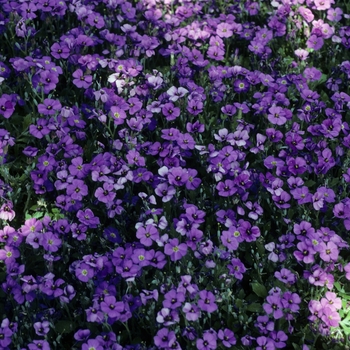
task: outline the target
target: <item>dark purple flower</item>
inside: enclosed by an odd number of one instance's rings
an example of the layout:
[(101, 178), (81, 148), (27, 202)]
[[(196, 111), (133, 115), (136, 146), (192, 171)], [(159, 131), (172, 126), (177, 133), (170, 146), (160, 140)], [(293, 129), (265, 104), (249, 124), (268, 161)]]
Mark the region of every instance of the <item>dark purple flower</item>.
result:
[(219, 308), (218, 307), (215, 302), (215, 300), (216, 300), (214, 295), (212, 292), (205, 290), (203, 290), (199, 292), (199, 296), (200, 298), (197, 303), (199, 307), (202, 311), (207, 311), (205, 312), (211, 313), (217, 310)]

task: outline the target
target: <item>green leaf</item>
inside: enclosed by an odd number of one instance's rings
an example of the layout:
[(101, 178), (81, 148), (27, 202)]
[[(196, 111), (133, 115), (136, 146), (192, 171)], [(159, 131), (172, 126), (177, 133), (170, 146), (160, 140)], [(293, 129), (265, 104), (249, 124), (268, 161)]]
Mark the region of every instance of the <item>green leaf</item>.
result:
[(305, 186), (309, 187), (313, 186), (316, 182), (312, 180), (309, 180), (305, 182), (304, 185)]
[(247, 306), (247, 310), (253, 312), (262, 312), (262, 305), (259, 303), (253, 303)]
[(67, 333), (71, 333), (74, 328), (74, 323), (68, 320), (62, 320), (55, 323), (55, 329), (58, 334)]
[(253, 289), (254, 293), (260, 297), (265, 298), (267, 295), (267, 291), (264, 285), (263, 285), (259, 283), (255, 282), (251, 284)]
[(27, 114), (23, 119), (23, 130), (27, 130), (29, 127), (33, 122), (32, 123), (32, 118), (30, 114)]
[(265, 248), (262, 242), (258, 241), (256, 241), (256, 244), (258, 251), (261, 257), (262, 256), (265, 254)]

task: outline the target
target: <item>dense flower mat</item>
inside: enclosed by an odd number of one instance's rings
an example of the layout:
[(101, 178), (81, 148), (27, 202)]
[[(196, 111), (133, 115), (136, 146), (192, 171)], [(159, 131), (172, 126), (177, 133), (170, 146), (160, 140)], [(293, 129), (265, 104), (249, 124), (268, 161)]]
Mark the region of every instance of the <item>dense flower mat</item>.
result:
[(349, 250), (350, 210), (350, 101), (349, 90), (350, 66), (350, 7), (347, 1), (321, 0), (238, 1), (234, 0), (140, 0), (85, 0), (0, 0), (0, 318), (0, 349), (82, 349), (86, 350), (119, 349), (350, 349), (350, 265)]

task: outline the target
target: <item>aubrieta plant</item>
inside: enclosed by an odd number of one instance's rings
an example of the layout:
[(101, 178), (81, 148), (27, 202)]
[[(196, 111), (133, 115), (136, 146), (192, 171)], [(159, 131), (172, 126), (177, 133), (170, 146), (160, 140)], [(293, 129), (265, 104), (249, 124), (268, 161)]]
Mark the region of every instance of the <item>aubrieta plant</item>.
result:
[(190, 0), (46, 0), (0, 1), (0, 348), (22, 350), (75, 349), (91, 350), (196, 349), (201, 350), (224, 349), (350, 349), (350, 261), (349, 257), (350, 203), (350, 52), (350, 5), (345, 1), (323, 0), (224, 1)]

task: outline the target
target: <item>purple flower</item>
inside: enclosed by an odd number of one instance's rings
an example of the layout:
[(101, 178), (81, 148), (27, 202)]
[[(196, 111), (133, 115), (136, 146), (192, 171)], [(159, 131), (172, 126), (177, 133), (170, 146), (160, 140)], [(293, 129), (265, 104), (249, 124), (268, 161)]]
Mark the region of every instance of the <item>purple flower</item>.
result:
[(7, 119), (10, 118), (13, 113), (14, 113), (15, 107), (14, 103), (12, 102), (12, 98), (10, 95), (4, 94), (0, 97), (0, 114), (4, 116), (3, 117)]
[(240, 260), (239, 258), (233, 258), (230, 263), (230, 264), (226, 265), (229, 270), (230, 274), (234, 275), (237, 279), (241, 280), (243, 279), (243, 275), (246, 271), (246, 269), (244, 265)]
[(180, 108), (173, 106), (175, 105), (171, 102), (164, 104), (162, 108), (162, 112), (163, 114), (169, 122), (170, 121), (175, 120), (176, 118), (180, 116)]
[[(280, 131), (273, 128), (269, 128), (267, 129), (266, 130), (266, 135), (269, 139), (271, 141), (275, 143), (278, 143), (283, 137), (283, 133)], [(272, 158), (274, 157), (270, 156), (267, 158), (271, 157)], [(265, 163), (264, 161), (264, 164), (266, 167)], [(267, 168), (270, 169), (272, 168)]]
[(81, 349), (84, 350), (92, 350), (90, 349), (97, 350), (102, 350), (104, 349), (103, 345), (101, 345), (100, 341), (96, 339), (89, 339), (87, 342), (87, 343), (82, 344), (82, 345)]
[(38, 111), (40, 114), (47, 115), (52, 115), (56, 114), (57, 111), (61, 110), (62, 106), (60, 102), (57, 100), (49, 99), (45, 99), (42, 104), (38, 104)]
[(272, 198), (274, 200), (275, 204), (278, 208), (285, 209), (290, 207), (290, 204), (286, 203), (291, 199), (291, 197), (288, 193), (288, 192), (282, 190), (281, 194), (279, 195), (273, 195)]
[(83, 282), (88, 282), (94, 275), (94, 269), (89, 265), (85, 263), (81, 263), (76, 267), (75, 272), (75, 274), (78, 279)]
[(124, 302), (120, 301), (117, 302), (115, 297), (111, 295), (106, 295), (100, 305), (101, 309), (104, 313), (108, 315), (108, 317), (113, 318), (119, 317), (120, 313), (124, 310)]
[(197, 303), (201, 310), (206, 312), (211, 313), (217, 310), (218, 308), (215, 302), (215, 297), (213, 293), (209, 291), (205, 290), (203, 290), (199, 292), (199, 296), (200, 298)]
[(169, 168), (168, 176), (168, 180), (170, 185), (182, 186), (183, 185), (187, 182), (189, 176), (187, 170), (180, 167), (175, 167), (170, 169)]
[(306, 242), (299, 242), (297, 245), (298, 251), (294, 251), (293, 255), (298, 261), (302, 261), (307, 264), (313, 263), (314, 261), (314, 256), (316, 252), (312, 246), (307, 244)]
[(273, 340), (269, 338), (264, 336), (261, 336), (256, 339), (257, 343), (259, 346), (256, 347), (256, 350), (275, 350), (275, 345)]
[(219, 182), (216, 187), (216, 188), (218, 191), (219, 196), (226, 197), (227, 197), (231, 196), (237, 192), (237, 188), (235, 186), (235, 182), (232, 180), (226, 180), (223, 182)]
[(88, 322), (95, 322), (102, 323), (102, 322), (104, 319), (104, 314), (101, 310), (99, 305), (97, 301), (94, 301), (93, 306), (92, 306), (85, 310)]
[(49, 323), (48, 321), (44, 321), (42, 322), (38, 322), (34, 323), (34, 328), (37, 335), (41, 336), (45, 336), (49, 331), (50, 330)]
[(94, 213), (89, 209), (84, 210), (86, 211), (80, 210), (77, 213), (77, 217), (81, 223), (82, 223), (90, 228), (96, 228), (100, 223), (100, 221), (98, 217), (94, 216)]
[(72, 75), (75, 79), (73, 80), (73, 84), (79, 88), (82, 88), (87, 89), (92, 83), (92, 76), (90, 75), (86, 75), (86, 77), (81, 69), (76, 69), (78, 70), (74, 71)]
[(77, 179), (73, 180), (71, 184), (68, 184), (66, 191), (68, 196), (70, 196), (72, 199), (80, 201), (87, 195), (88, 195), (88, 187), (84, 182), (83, 180), (82, 180)]
[(299, 205), (312, 202), (312, 195), (309, 191), (308, 187), (304, 186), (300, 187), (290, 191), (290, 192), (293, 196), (294, 199), (297, 200)]
[(2, 248), (4, 249), (0, 249), (0, 260), (1, 260), (7, 265), (12, 264), (15, 260), (17, 258), (20, 256), (20, 253), (18, 249), (12, 246), (6, 246), (6, 245)]
[(185, 300), (185, 296), (184, 293), (180, 292), (178, 292), (174, 289), (172, 289), (164, 295), (165, 298), (163, 302), (163, 307), (171, 309), (175, 309), (181, 306), (183, 301)]
[(186, 255), (187, 251), (187, 245), (184, 243), (179, 244), (179, 240), (176, 238), (172, 239), (170, 239), (168, 243), (165, 245), (164, 249), (164, 253), (169, 256), (170, 256), (171, 261), (175, 261), (179, 260), (184, 256)]
[(29, 350), (50, 350), (50, 346), (48, 342), (45, 340), (34, 340), (33, 342), (27, 345)]
[(234, 332), (229, 329), (225, 328), (224, 330), (220, 329), (218, 332), (218, 337), (222, 342), (222, 343), (225, 347), (230, 348), (234, 345), (236, 344), (236, 339), (234, 335)]
[(281, 301), (281, 299), (279, 295), (271, 295), (266, 298), (267, 303), (264, 303), (263, 306), (264, 309), (267, 314), (273, 314), (274, 319), (279, 319), (283, 317), (283, 313), (282, 309), (283, 307)]
[[(34, 76), (33, 79), (33, 83), (34, 87), (41, 91), (43, 90), (44, 92), (46, 94), (55, 89), (59, 81), (58, 74), (55, 72), (51, 70), (45, 70), (40, 72), (38, 77)], [(42, 88), (43, 85), (43, 89)]]
[(176, 189), (172, 186), (171, 186), (166, 183), (161, 183), (156, 187), (155, 191), (156, 195), (162, 198), (162, 202), (167, 202), (171, 200), (175, 194), (176, 193)]
[(269, 335), (272, 340), (273, 340), (274, 344), (277, 349), (282, 348), (284, 348), (286, 345), (285, 341), (289, 340), (288, 339), (288, 336), (282, 331), (272, 331)]
[[(114, 185), (109, 183), (104, 183), (103, 185), (103, 189), (102, 187), (98, 187), (95, 192), (95, 197), (101, 202), (106, 204), (113, 201), (116, 196), (116, 193), (112, 190), (114, 190)], [(67, 193), (68, 195), (68, 190)]]
[(153, 244), (153, 241), (155, 241), (159, 239), (159, 233), (156, 227), (150, 224), (149, 223), (146, 227), (142, 226), (141, 226), (137, 229), (136, 236), (144, 246), (149, 247)]
[[(12, 340), (11, 339), (13, 332), (9, 327), (4, 324), (5, 322), (3, 321), (1, 325), (0, 332), (0, 346), (4, 348), (4, 349), (8, 347), (8, 345), (10, 345)], [(6, 318), (5, 320), (7, 320)]]
[(230, 226), (228, 231), (223, 231), (220, 238), (223, 245), (228, 248), (229, 251), (234, 251), (238, 249), (239, 243), (243, 241), (243, 239), (240, 233), (234, 226)]
[(14, 209), (13, 211), (13, 206), (12, 202), (9, 201), (5, 203), (0, 207), (0, 219), (8, 221), (12, 221), (16, 215)]
[(216, 337), (215, 333), (207, 332), (205, 332), (202, 339), (197, 339), (196, 344), (197, 349), (200, 350), (206, 350), (215, 349), (217, 348), (217, 344)]
[(323, 38), (316, 35), (311, 35), (307, 41), (306, 43), (308, 48), (311, 49), (317, 50), (321, 49), (324, 43), (324, 42)]
[(338, 246), (333, 242), (332, 241), (325, 243), (321, 242), (318, 251), (320, 253), (320, 257), (323, 261), (328, 262), (334, 261), (335, 262), (337, 261), (339, 253), (339, 251)]
[(289, 158), (287, 162), (288, 170), (294, 175), (303, 174), (307, 169), (307, 165), (305, 160), (303, 159), (305, 158), (297, 157), (295, 158)]
[(167, 92), (167, 93), (170, 97), (169, 100), (173, 102), (175, 102), (180, 98), (186, 95), (189, 91), (183, 87), (177, 88), (173, 86)]
[(283, 268), (282, 268), (280, 272), (278, 271), (275, 272), (274, 276), (279, 280), (284, 283), (289, 284), (294, 284), (296, 281), (296, 277), (290, 270)]
[(201, 313), (200, 309), (197, 305), (186, 302), (183, 307), (182, 310), (185, 314), (186, 320), (191, 321), (195, 321), (199, 319), (201, 315)]
[(171, 345), (169, 344), (173, 344), (176, 340), (176, 336), (174, 331), (170, 331), (169, 329), (165, 328), (161, 328), (154, 337), (154, 344), (159, 348), (170, 348)]
[(322, 320), (327, 326), (332, 327), (338, 327), (341, 320), (341, 318), (338, 312), (332, 308), (330, 307), (325, 307), (321, 310), (323, 311), (323, 315), (321, 317)]
[(341, 309), (342, 307), (342, 299), (337, 297), (336, 293), (328, 291), (327, 291), (324, 298), (321, 299), (321, 305), (324, 307), (328, 306), (337, 310)]
[(273, 331), (274, 329), (274, 322), (270, 321), (268, 316), (264, 315), (265, 316), (258, 316), (257, 319), (257, 323), (255, 323), (255, 327), (259, 328), (259, 332), (262, 334), (266, 334), (270, 331)]
[(279, 125), (283, 125), (285, 124), (287, 120), (286, 115), (283, 109), (283, 108), (275, 106), (269, 108), (268, 120), (273, 124)]
[(342, 12), (341, 8), (337, 7), (338, 8), (329, 8), (327, 12), (327, 19), (334, 22), (339, 22), (341, 19), (343, 14), (343, 10)]
[(51, 232), (45, 232), (41, 240), (41, 243), (45, 250), (49, 251), (50, 252), (57, 252), (60, 247), (61, 247), (62, 243), (61, 239), (59, 239), (57, 235)]
[(168, 308), (162, 308), (157, 314), (156, 320), (157, 322), (162, 324), (165, 326), (169, 326), (179, 322), (179, 315), (177, 310), (173, 310)]

